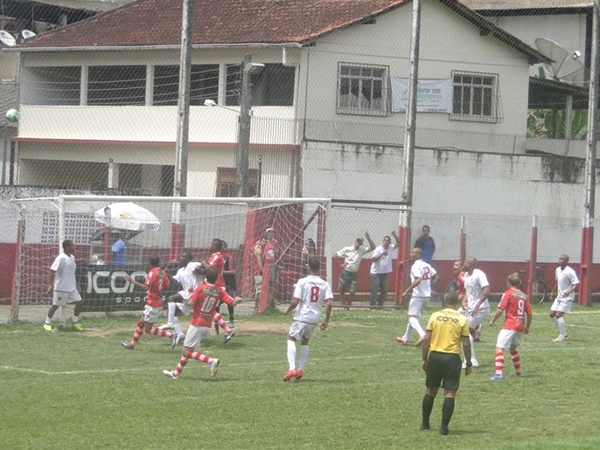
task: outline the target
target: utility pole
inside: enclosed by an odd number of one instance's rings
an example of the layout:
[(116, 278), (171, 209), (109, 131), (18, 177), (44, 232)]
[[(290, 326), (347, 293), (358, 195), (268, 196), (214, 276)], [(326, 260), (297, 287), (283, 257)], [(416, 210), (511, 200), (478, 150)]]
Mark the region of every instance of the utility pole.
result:
[(404, 143), (403, 186), (401, 201), (407, 206), (400, 212), (399, 225), (399, 239), (398, 260), (399, 264), (396, 285), (396, 305), (404, 305), (402, 294), (405, 288), (405, 279), (407, 271), (407, 263), (403, 261), (408, 261), (411, 235), (410, 237), (413, 201), (415, 132), (416, 122), (418, 75), (420, 38), (421, 4), (421, 0), (413, 0), (413, 8), (411, 42), (410, 52), (407, 108), (406, 113)]
[(600, 30), (599, 26), (600, 16), (600, 0), (593, 0), (593, 24), (591, 54), (591, 71), (590, 75), (588, 109), (587, 142), (584, 216), (582, 234), (581, 263), (581, 285), (579, 293), (579, 304), (588, 305), (590, 300), (591, 292), (590, 282), (593, 259), (593, 241), (595, 214), (596, 162), (596, 155), (598, 128), (599, 72), (598, 68), (599, 58), (598, 52), (600, 41), (598, 34)]
[[(182, 36), (180, 58), (177, 132), (176, 141), (176, 154), (173, 197), (187, 197), (188, 155), (189, 127), (190, 93), (192, 34), (193, 8), (194, 0), (183, 0), (182, 15)], [(182, 203), (177, 202), (173, 204), (172, 217), (171, 249), (170, 260), (178, 259), (181, 244), (184, 240), (182, 217), (185, 212)]]
[(236, 158), (236, 175), (235, 180), (238, 197), (244, 197), (248, 196), (249, 148), (250, 150), (250, 138), (252, 111), (252, 92), (251, 75), (258, 73), (264, 68), (264, 64), (256, 63), (251, 63), (251, 55), (245, 55), (242, 65), (242, 86), (240, 104), (240, 114), (238, 118), (238, 144)]

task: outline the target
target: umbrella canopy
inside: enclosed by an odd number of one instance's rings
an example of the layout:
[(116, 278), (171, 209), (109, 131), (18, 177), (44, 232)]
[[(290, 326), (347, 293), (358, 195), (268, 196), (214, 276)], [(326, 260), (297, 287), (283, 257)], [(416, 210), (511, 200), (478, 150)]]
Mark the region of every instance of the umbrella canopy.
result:
[(98, 210), (94, 214), (95, 220), (107, 226), (112, 229), (136, 231), (157, 231), (160, 227), (160, 220), (150, 211), (132, 202), (123, 202), (121, 203), (114, 203)]

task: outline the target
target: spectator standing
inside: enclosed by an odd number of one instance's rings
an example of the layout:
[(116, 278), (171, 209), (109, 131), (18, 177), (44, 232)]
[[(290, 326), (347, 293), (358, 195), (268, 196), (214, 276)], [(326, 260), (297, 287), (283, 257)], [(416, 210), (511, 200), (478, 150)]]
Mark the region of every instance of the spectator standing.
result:
[(421, 430), (430, 430), (430, 417), (433, 407), (434, 401), (440, 386), (444, 389), (444, 399), (442, 407), (442, 418), (439, 432), (443, 435), (449, 434), (448, 427), (454, 411), (456, 393), (459, 387), (461, 372), (461, 343), (467, 362), (464, 375), (468, 375), (472, 372), (469, 335), (469, 327), (466, 317), (456, 311), (459, 304), (458, 294), (454, 291), (446, 293), (444, 299), (444, 309), (434, 313), (430, 316), (426, 329), (426, 334), (422, 349), (422, 368), (426, 375), (426, 391), (422, 401), (422, 421)]
[[(339, 281), (338, 289), (342, 302), (346, 307), (351, 306), (355, 296), (357, 286), (360, 263), (364, 255), (374, 250), (376, 246), (367, 231), (365, 237), (369, 243), (368, 247), (363, 246), (364, 242), (362, 238), (357, 238), (352, 246), (344, 247), (335, 254), (340, 258), (343, 258), (341, 265), (341, 269)], [(345, 294), (349, 291), (349, 295)]]
[(422, 251), (422, 260), (431, 265), (433, 257), (436, 248), (434, 239), (430, 235), (430, 229), (429, 225), (423, 225), (422, 230), (422, 234), (416, 241), (414, 247), (420, 248)]
[(77, 288), (76, 277), (76, 261), (74, 255), (74, 243), (70, 240), (64, 240), (62, 244), (63, 252), (56, 257), (50, 268), (51, 272), (47, 294), (53, 294), (52, 303), (42, 328), (47, 331), (52, 331), (52, 319), (56, 311), (60, 307), (65, 307), (70, 304), (75, 304), (74, 311), (71, 318), (72, 328), (78, 331), (82, 331), (83, 327), (78, 321), (82, 306), (82, 298)]
[(390, 236), (385, 236), (381, 245), (376, 247), (373, 253), (373, 259), (370, 270), (371, 283), (370, 302), (370, 307), (383, 306), (388, 292), (388, 276), (392, 271), (392, 263), (393, 253), (398, 244), (398, 240), (396, 232), (392, 230), (391, 234), (397, 243), (392, 245)]
[(552, 341), (559, 342), (567, 339), (566, 323), (564, 317), (564, 315), (570, 312), (575, 298), (575, 291), (579, 285), (579, 281), (575, 272), (569, 265), (569, 256), (565, 254), (559, 255), (559, 265), (555, 271), (555, 277), (556, 283), (551, 294), (552, 296), (556, 290), (556, 297), (551, 307), (550, 317), (558, 328), (560, 334)]
[(111, 248), (112, 254), (112, 265), (125, 265), (126, 263), (127, 246), (121, 234), (119, 232), (116, 236), (116, 241), (112, 244)]

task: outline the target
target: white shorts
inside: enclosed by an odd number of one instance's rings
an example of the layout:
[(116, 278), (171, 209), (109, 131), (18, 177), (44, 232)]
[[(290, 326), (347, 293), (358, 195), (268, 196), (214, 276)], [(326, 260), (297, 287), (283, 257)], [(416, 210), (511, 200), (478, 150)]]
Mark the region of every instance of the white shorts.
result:
[(573, 301), (566, 300), (561, 298), (557, 297), (554, 301), (551, 307), (551, 311), (556, 311), (564, 313), (568, 313), (570, 312), (572, 307)]
[(143, 313), (144, 322), (151, 323), (156, 323), (157, 320), (162, 310), (162, 307), (153, 307), (146, 305), (145, 306)]
[(299, 340), (303, 338), (310, 339), (317, 325), (318, 324), (311, 324), (303, 322), (298, 321), (294, 321), (291, 326), (289, 332), (289, 336)]
[(430, 297), (411, 297), (408, 308), (408, 315), (411, 316), (420, 317), (424, 308), (430, 301)]
[(195, 348), (199, 347), (203, 339), (210, 334), (210, 328), (206, 327), (202, 327), (190, 325), (187, 331), (183, 345), (184, 347), (191, 348)]
[(256, 295), (259, 295), (261, 293), (262, 281), (262, 275), (255, 275), (254, 278), (254, 291)]
[(57, 306), (65, 306), (69, 304), (78, 302), (82, 300), (81, 296), (77, 290), (69, 292), (61, 291), (54, 291), (53, 296), (52, 305)]
[(476, 329), (479, 325), (483, 323), (484, 319), (490, 314), (490, 308), (483, 308), (485, 309), (480, 309), (478, 315), (474, 318), (471, 311), (468, 312), (467, 316), (469, 323), (469, 328), (472, 329)]
[(524, 341), (523, 338), (523, 333), (515, 330), (501, 329), (497, 339), (496, 348), (508, 349), (512, 346), (522, 346)]

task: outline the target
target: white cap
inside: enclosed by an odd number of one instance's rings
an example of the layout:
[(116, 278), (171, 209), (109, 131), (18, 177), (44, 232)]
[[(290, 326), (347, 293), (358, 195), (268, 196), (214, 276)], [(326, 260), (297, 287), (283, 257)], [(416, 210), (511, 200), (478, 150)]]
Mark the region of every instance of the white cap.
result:
[(267, 227), (266, 232), (274, 232), (274, 229), (272, 228), (268, 228)]

